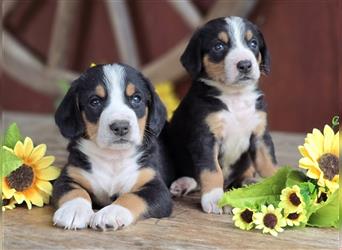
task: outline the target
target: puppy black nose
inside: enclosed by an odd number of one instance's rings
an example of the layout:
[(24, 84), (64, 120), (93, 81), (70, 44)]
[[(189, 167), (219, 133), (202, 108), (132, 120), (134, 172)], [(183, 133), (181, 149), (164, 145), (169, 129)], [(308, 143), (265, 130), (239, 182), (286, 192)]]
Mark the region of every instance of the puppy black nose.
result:
[(250, 72), (252, 68), (252, 64), (251, 61), (247, 60), (241, 60), (243, 61), (239, 61), (237, 64), (237, 67), (239, 71), (239, 72), (244, 73), (248, 73)]
[(114, 122), (109, 126), (110, 128), (116, 136), (121, 136), (121, 137), (126, 135), (129, 131), (129, 122), (124, 120), (119, 120)]

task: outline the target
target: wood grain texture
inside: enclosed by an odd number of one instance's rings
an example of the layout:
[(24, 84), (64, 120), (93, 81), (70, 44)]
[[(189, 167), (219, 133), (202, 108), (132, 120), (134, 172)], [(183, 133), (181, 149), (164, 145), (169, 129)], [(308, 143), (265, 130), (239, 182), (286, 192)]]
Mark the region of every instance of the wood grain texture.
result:
[[(333, 229), (323, 229), (311, 228), (286, 230), (277, 237), (265, 235), (255, 230), (247, 232), (234, 228), (231, 215), (207, 215), (200, 210), (199, 194), (195, 193), (185, 198), (176, 198), (172, 217), (163, 219), (151, 219), (140, 221), (135, 224), (117, 232), (99, 232), (91, 230), (67, 231), (52, 226), (53, 209), (49, 206), (42, 208), (35, 207), (31, 210), (19, 207), (14, 210), (3, 213), (3, 219), (2, 228), (4, 232), (3, 245), (4, 249), (89, 249), (271, 249), (338, 249), (338, 231)], [(56, 166), (62, 166), (65, 162), (67, 155), (65, 151), (65, 142), (59, 134), (51, 116), (31, 115), (16, 113), (5, 113), (3, 118), (5, 127), (11, 122), (16, 121), (22, 130), (23, 134), (32, 137), (35, 143), (48, 143), (48, 153), (56, 156)], [(278, 158), (280, 165), (285, 164), (296, 166), (299, 155), (296, 148), (303, 140), (304, 134), (277, 133), (273, 133)]]

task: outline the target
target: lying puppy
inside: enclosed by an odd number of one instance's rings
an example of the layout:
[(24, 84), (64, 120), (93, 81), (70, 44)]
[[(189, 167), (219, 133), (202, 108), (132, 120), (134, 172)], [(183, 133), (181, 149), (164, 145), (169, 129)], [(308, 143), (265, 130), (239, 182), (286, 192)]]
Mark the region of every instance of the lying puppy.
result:
[[(168, 170), (164, 158), (159, 137), (166, 120), (166, 111), (150, 82), (140, 73), (129, 66), (119, 64), (101, 65), (89, 69), (76, 80), (75, 80), (55, 114), (55, 120), (63, 136), (70, 140), (68, 147), (69, 155), (68, 161), (60, 176), (54, 184), (53, 197), (53, 202), (57, 209), (52, 219), (55, 225), (69, 229), (85, 228), (89, 226), (95, 229), (111, 229), (115, 230), (131, 224), (139, 218), (154, 217), (158, 218), (170, 216), (172, 208), (172, 202), (167, 185)], [(98, 206), (102, 209), (94, 213), (92, 206)]]
[(264, 177), (274, 174), (276, 161), (273, 144), (267, 126), (264, 96), (257, 86), (261, 71), (267, 75), (270, 70), (270, 59), (263, 36), (256, 26), (250, 22), (239, 17), (226, 17), (210, 21), (194, 33), (185, 51), (181, 57), (181, 62), (193, 79), (191, 88), (175, 112), (168, 131), (172, 156), (175, 161), (176, 173), (178, 177), (185, 176), (172, 183), (170, 190), (175, 196), (185, 194), (196, 188), (197, 184), (193, 177), (199, 182), (201, 189), (201, 204), (204, 211), (208, 213), (222, 213), (222, 209), (217, 206), (217, 202), (224, 192), (224, 188), (240, 186), (244, 184), (254, 182), (257, 175)]

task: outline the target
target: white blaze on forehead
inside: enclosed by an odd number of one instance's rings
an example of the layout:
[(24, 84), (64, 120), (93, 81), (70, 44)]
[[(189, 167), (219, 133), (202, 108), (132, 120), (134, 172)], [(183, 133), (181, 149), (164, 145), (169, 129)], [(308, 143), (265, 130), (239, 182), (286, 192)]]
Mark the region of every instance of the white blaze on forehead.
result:
[(125, 71), (123, 67), (119, 65), (115, 64), (113, 65), (107, 65), (103, 67), (104, 77), (105, 84), (108, 90), (109, 94), (109, 98), (115, 100), (119, 100), (123, 101), (123, 91), (125, 83)]
[(243, 43), (244, 39), (245, 25), (242, 18), (238, 17), (227, 17), (225, 19), (227, 23), (229, 37), (230, 37), (233, 43), (232, 44), (233, 47), (244, 47)]

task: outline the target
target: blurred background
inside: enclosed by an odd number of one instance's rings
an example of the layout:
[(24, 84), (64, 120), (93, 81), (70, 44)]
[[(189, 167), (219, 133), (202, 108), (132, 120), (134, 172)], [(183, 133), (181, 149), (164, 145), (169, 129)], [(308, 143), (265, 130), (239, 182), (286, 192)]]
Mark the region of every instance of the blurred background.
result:
[(1, 83), (1, 106), (4, 111), (19, 112), (54, 113), (56, 101), (61, 98), (68, 84), (93, 63), (103, 63), (122, 62), (137, 67), (157, 85), (167, 81), (172, 83), (178, 97), (182, 98), (191, 83), (189, 78), (179, 62), (179, 58), (194, 30), (208, 20), (217, 17), (231, 15), (238, 15), (246, 17), (258, 25), (263, 33), (270, 51), (272, 60), (271, 74), (261, 79), (261, 88), (266, 92), (270, 128), (277, 131), (306, 132), (311, 131), (313, 127), (322, 128), (325, 123), (330, 123), (332, 117), (338, 114), (342, 106), (339, 97), (342, 93), (341, 53), (341, 17), (342, 5), (340, 0), (247, 0), (243, 1), (213, 0), (172, 1), (164, 0), (134, 0), (122, 1), (92, 0), (2, 0), (2, 38)]

